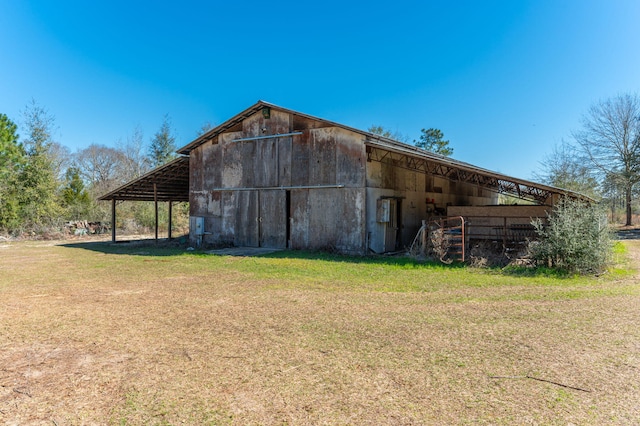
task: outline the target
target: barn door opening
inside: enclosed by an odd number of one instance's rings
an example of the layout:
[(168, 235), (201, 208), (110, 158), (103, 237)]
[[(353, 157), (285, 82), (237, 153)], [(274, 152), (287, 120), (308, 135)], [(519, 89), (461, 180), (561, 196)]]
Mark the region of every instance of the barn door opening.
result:
[(400, 228), (399, 217), (400, 203), (398, 199), (391, 198), (386, 200), (388, 203), (388, 221), (386, 222), (384, 244), (384, 252), (392, 252), (396, 250), (399, 244), (400, 232), (399, 233)]
[(237, 205), (236, 212), (236, 218), (234, 238), (234, 245), (238, 247), (260, 247), (260, 220), (259, 197), (259, 191), (238, 191), (236, 194)]
[(271, 248), (287, 248), (289, 215), (287, 207), (287, 191), (283, 190), (264, 190), (259, 192), (258, 200), (259, 208), (259, 246)]
[(234, 245), (238, 247), (253, 247), (286, 248), (290, 230), (288, 226), (290, 216), (287, 201), (287, 191), (281, 190), (250, 190), (237, 192), (237, 203)]

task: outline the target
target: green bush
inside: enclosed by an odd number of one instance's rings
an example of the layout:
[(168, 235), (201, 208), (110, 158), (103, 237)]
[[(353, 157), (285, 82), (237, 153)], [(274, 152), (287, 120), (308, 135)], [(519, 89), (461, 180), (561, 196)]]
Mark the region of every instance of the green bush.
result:
[(540, 241), (531, 243), (530, 248), (532, 257), (538, 266), (545, 266), (563, 269), (571, 273), (588, 274), (595, 274), (603, 272), (609, 263), (612, 255), (612, 237), (607, 222), (607, 214), (601, 206), (564, 198), (555, 206), (546, 223), (539, 219), (532, 221)]

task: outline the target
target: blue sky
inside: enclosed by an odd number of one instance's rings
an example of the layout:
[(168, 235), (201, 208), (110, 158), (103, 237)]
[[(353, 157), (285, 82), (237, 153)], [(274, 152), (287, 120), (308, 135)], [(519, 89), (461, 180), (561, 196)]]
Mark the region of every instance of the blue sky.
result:
[(108, 2), (0, 0), (0, 110), (20, 125), (22, 111), (33, 98), (56, 118), (56, 140), (75, 151), (94, 143), (113, 146), (131, 136), (137, 125), (148, 141), (159, 128), (166, 113), (171, 117), (178, 148), (190, 142), (205, 122), (219, 124), (260, 99), (295, 110), (365, 130), (374, 123), (417, 139), (421, 128), (435, 127), (442, 130), (454, 149), (454, 158), (521, 178), (530, 178), (558, 142), (571, 139), (571, 132), (580, 128), (580, 118), (593, 102), (622, 93), (640, 92), (640, 2), (635, 0), (441, 1), (329, 1), (319, 2), (267, 1), (220, 2), (216, 1), (142, 2), (112, 0)]

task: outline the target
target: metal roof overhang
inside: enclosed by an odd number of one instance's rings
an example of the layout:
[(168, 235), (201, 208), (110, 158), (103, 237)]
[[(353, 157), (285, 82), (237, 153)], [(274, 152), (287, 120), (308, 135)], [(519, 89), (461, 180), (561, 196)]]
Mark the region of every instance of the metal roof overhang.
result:
[(547, 203), (554, 194), (561, 195), (589, 202), (595, 202), (592, 198), (576, 192), (511, 177), (426, 151), (421, 149), (392, 141), (388, 139), (367, 137), (365, 141), (368, 161), (388, 162), (394, 166), (442, 177), (452, 181), (465, 182), (495, 192), (509, 195), (543, 204)]
[(284, 108), (259, 100), (257, 103), (196, 139), (179, 150), (180, 154), (188, 155), (193, 149), (213, 139), (219, 134), (229, 130), (240, 123), (246, 118), (266, 107), (273, 108), (309, 119), (323, 122), (326, 126), (336, 126), (363, 135), (367, 151), (367, 161), (389, 162), (395, 166), (442, 177), (452, 181), (465, 182), (495, 192), (509, 195), (543, 204), (548, 203), (552, 195), (559, 195), (590, 202), (596, 201), (583, 194), (508, 176), (440, 155), (381, 136)]
[(100, 197), (99, 200), (114, 200), (184, 202), (189, 202), (189, 157), (179, 157), (170, 162), (157, 168), (134, 180)]

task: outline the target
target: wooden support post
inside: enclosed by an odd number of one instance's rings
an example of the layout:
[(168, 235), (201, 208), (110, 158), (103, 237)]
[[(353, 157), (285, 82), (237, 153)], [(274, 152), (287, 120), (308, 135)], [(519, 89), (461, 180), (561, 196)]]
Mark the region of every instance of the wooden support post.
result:
[(462, 253), (462, 257), (461, 261), (465, 263), (465, 258), (466, 238), (465, 221), (464, 217), (460, 216), (461, 224), (461, 233)]
[(171, 240), (172, 238), (172, 202), (170, 199), (168, 206), (168, 239)]
[(111, 215), (112, 219), (111, 222), (112, 232), (111, 230), (112, 236), (112, 242), (116, 242), (116, 202), (115, 197), (113, 200), (112, 198)]
[(503, 250), (505, 250), (506, 252), (507, 246), (507, 217), (504, 217), (503, 220), (504, 220), (503, 231)]
[(156, 243), (158, 240), (158, 210), (157, 189), (157, 184), (154, 182), (153, 186), (154, 190), (154, 197), (155, 217), (155, 237)]
[(423, 231), (421, 241), (421, 247), (420, 254), (424, 256), (426, 256), (427, 239), (428, 233), (427, 221), (426, 220), (422, 220), (422, 227)]

